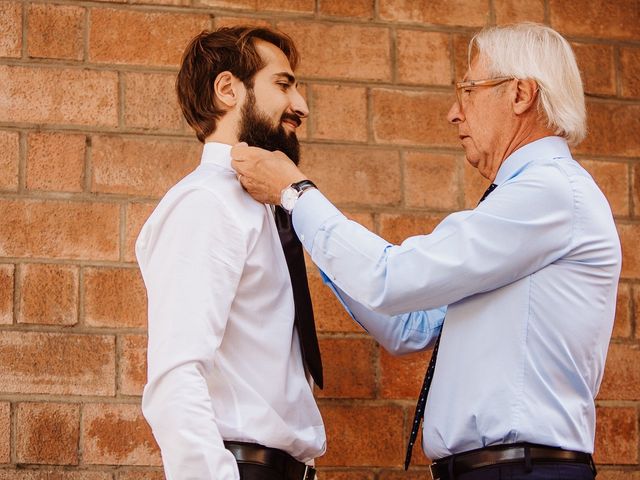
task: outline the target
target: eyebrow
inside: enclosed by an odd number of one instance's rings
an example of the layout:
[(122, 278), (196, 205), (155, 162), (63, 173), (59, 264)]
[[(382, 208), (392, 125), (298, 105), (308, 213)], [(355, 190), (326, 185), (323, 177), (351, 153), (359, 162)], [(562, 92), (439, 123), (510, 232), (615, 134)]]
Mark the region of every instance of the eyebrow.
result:
[(278, 78), (276, 77), (284, 78), (292, 85), (296, 84), (296, 80), (295, 76), (287, 72), (280, 72), (275, 74), (272, 76)]

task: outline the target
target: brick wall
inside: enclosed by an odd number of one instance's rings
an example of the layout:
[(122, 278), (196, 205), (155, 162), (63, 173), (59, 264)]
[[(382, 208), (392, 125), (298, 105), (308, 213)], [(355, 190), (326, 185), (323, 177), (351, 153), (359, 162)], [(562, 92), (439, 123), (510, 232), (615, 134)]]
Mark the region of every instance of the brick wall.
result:
[[(163, 192), (198, 163), (200, 147), (181, 118), (173, 94), (173, 78), (187, 40), (202, 29), (242, 22), (270, 25), (291, 33), (304, 55), (298, 72), (312, 113), (301, 133), (305, 170), (335, 202), (357, 220), (392, 241), (429, 231), (446, 213), (474, 205), (486, 183), (464, 160), (454, 132), (443, 120), (453, 97), (451, 84), (465, 69), (465, 46), (472, 32), (485, 25), (524, 20), (545, 22), (568, 36), (576, 50), (588, 93), (590, 136), (574, 153), (593, 174), (612, 204), (623, 245), (624, 259), (616, 323), (604, 382), (599, 396), (596, 458), (604, 480), (640, 479), (639, 435), (640, 379), (640, 4), (636, 0), (207, 0), (0, 1), (0, 480), (131, 480), (162, 479), (160, 455), (138, 408), (145, 377), (145, 294), (132, 249), (138, 230)], [(424, 479), (426, 461), (417, 453), (412, 474), (401, 473), (405, 437), (428, 354), (392, 359), (346, 317), (311, 268), (310, 275), (326, 366), (327, 388), (317, 394), (328, 429), (329, 449), (319, 463), (325, 480)]]

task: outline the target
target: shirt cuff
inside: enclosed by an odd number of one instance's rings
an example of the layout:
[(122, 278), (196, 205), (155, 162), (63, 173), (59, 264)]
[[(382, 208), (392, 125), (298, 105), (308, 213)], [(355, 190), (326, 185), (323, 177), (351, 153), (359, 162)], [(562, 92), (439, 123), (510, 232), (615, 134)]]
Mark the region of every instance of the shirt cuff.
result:
[(342, 216), (341, 212), (317, 189), (308, 189), (297, 201), (292, 213), (293, 227), (301, 242), (307, 251), (311, 254), (314, 240), (317, 233), (326, 221), (331, 218), (337, 216)]

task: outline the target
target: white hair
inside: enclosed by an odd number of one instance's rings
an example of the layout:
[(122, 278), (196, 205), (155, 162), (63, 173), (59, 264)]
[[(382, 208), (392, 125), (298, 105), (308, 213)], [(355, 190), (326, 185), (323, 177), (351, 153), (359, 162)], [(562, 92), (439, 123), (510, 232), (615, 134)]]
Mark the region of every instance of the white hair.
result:
[(586, 113), (584, 95), (582, 82), (573, 51), (567, 41), (556, 31), (543, 25), (525, 22), (518, 24), (488, 28), (474, 36), (469, 45), (469, 63), (476, 50), (486, 62), (491, 75), (498, 76), (511, 76), (522, 79), (535, 79), (539, 89), (538, 110), (546, 115), (547, 125), (556, 135), (564, 137), (572, 146), (579, 143), (586, 137)]

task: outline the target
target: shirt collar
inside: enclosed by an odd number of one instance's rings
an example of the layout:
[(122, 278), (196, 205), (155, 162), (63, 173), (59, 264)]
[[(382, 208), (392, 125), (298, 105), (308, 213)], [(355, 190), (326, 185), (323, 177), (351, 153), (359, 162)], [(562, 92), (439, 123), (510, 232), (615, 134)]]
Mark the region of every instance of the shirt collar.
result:
[(511, 154), (503, 163), (498, 170), (494, 183), (499, 185), (513, 177), (523, 169), (528, 163), (544, 160), (560, 158), (571, 158), (571, 154), (567, 142), (564, 138), (556, 136), (549, 136), (532, 142), (521, 147)]
[(207, 142), (204, 146), (201, 161), (202, 164), (214, 164), (219, 166), (226, 170), (233, 171), (231, 164), (231, 157), (230, 152), (232, 147), (231, 145), (215, 142)]

